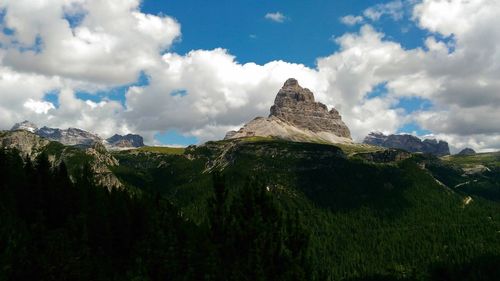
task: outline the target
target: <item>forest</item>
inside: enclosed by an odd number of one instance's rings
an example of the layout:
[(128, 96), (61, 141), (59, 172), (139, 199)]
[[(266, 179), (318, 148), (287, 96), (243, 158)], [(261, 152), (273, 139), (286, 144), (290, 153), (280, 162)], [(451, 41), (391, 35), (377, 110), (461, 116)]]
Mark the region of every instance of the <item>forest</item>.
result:
[[(229, 169), (224, 173), (213, 172), (210, 178), (210, 195), (203, 205), (206, 217), (196, 222), (178, 206), (172, 198), (152, 189), (145, 192), (132, 193), (126, 190), (109, 189), (94, 184), (89, 166), (84, 164), (77, 178), (70, 179), (64, 160), (54, 168), (45, 152), (35, 160), (23, 159), (16, 150), (0, 150), (0, 280), (500, 280), (500, 254), (496, 218), (489, 224), (478, 223), (477, 217), (486, 214), (495, 217), (499, 209), (497, 203), (488, 202), (465, 213), (452, 206), (436, 206), (433, 202), (446, 205), (449, 201), (438, 199), (440, 193), (429, 193), (430, 206), (419, 206), (415, 212), (402, 208), (400, 203), (376, 196), (371, 207), (352, 205), (359, 200), (340, 188), (343, 203), (321, 190), (316, 191), (315, 204), (295, 204), (270, 188), (261, 178), (239, 175)], [(418, 174), (413, 163), (407, 162), (400, 167), (383, 170), (354, 163), (321, 180), (335, 181), (347, 168), (359, 170), (371, 181), (373, 188), (397, 189), (398, 184), (405, 185), (411, 180), (426, 185), (425, 178), (410, 178)], [(363, 193), (361, 182), (366, 185), (366, 178), (347, 180), (345, 186), (351, 186), (357, 194)], [(383, 204), (393, 211), (397, 209), (405, 215), (400, 218), (390, 217)], [(383, 177), (396, 177), (393, 188), (383, 184)], [(318, 204), (339, 204), (339, 208), (319, 208)], [(413, 187), (414, 196), (429, 190)]]
[(173, 205), (156, 194), (132, 195), (125, 191), (107, 189), (93, 184), (88, 167), (84, 167), (75, 184), (70, 180), (64, 162), (52, 170), (46, 154), (41, 154), (35, 162), (24, 161), (16, 151), (7, 152), (0, 149), (0, 194), (0, 280), (278, 280), (307, 280), (311, 269), (305, 256), (308, 240), (307, 232), (302, 228), (298, 217), (285, 215), (262, 187), (249, 185), (242, 188), (240, 195), (229, 204), (223, 178), (219, 175), (213, 175), (214, 197), (207, 203), (210, 221), (203, 225), (196, 225), (186, 219)]

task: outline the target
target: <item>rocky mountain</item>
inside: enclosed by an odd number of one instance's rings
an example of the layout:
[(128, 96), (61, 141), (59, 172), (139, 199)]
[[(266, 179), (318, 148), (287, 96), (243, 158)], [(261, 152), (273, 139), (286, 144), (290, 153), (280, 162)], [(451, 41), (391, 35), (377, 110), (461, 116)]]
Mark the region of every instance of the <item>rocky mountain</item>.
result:
[(113, 147), (125, 148), (138, 147), (142, 147), (144, 146), (143, 137), (139, 135), (135, 134), (120, 135), (116, 134), (111, 137), (105, 140)]
[(67, 146), (59, 142), (52, 141), (37, 134), (24, 130), (15, 130), (15, 131), (0, 132), (0, 149), (14, 150), (18, 152), (21, 157), (30, 159), (33, 161), (42, 153), (46, 153), (51, 164), (56, 168), (63, 160), (67, 166), (70, 173), (70, 177), (74, 179), (79, 174), (83, 168), (84, 164), (88, 164), (94, 176), (94, 182), (109, 189), (118, 188), (122, 188), (123, 186), (116, 176), (112, 173), (111, 168), (117, 166), (118, 162), (106, 149), (101, 142), (95, 142), (87, 146)]
[(38, 130), (38, 129), (37, 125), (27, 120), (24, 121), (19, 123), (14, 124), (14, 125), (11, 129), (11, 131), (22, 130), (28, 131), (34, 133)]
[(376, 132), (372, 132), (364, 139), (363, 143), (388, 148), (393, 148), (402, 149), (406, 150), (410, 152), (419, 152), (432, 154), (436, 156), (442, 156), (450, 154), (448, 143), (444, 141), (438, 141), (434, 139), (428, 139), (422, 140), (415, 136), (407, 134), (398, 135), (394, 134), (390, 135), (385, 135), (381, 133)]
[(475, 150), (474, 150), (471, 148), (466, 148), (462, 150), (456, 155), (462, 155), (466, 156), (470, 155), (474, 155), (476, 154)]
[(104, 140), (96, 134), (81, 129), (75, 128), (62, 129), (58, 128), (52, 128), (45, 126), (39, 129), (36, 124), (35, 124), (27, 120), (16, 124), (11, 129), (11, 131), (27, 131), (49, 140), (59, 142), (65, 145), (73, 145), (87, 147), (91, 147), (97, 143), (105, 145), (108, 148), (135, 148), (144, 146), (144, 144), (142, 136), (134, 134), (128, 134), (124, 136), (116, 134), (108, 139)]
[(42, 138), (31, 132), (27, 130), (22, 129), (18, 129), (13, 131), (7, 132), (2, 132), (0, 135), (0, 148), (7, 149), (14, 149), (20, 152), (21, 156), (26, 156), (33, 160), (43, 151), (43, 149), (49, 145), (50, 141), (46, 139)]
[(342, 120), (338, 111), (333, 108), (329, 111), (326, 105), (315, 101), (314, 95), (309, 89), (301, 87), (296, 79), (290, 78), (285, 82), (283, 86), (279, 91), (275, 99), (274, 104), (270, 109), (270, 114), (268, 118), (258, 117), (254, 119), (237, 131), (231, 131), (227, 133), (225, 139), (231, 139), (256, 136), (267, 137), (273, 137), (286, 140), (312, 142), (341, 143), (351, 143), (352, 141), (349, 129)]
[(35, 134), (50, 140), (59, 142), (66, 145), (75, 145), (90, 146), (96, 143), (102, 143), (102, 139), (98, 136), (89, 132), (76, 128), (61, 129), (57, 128), (50, 128), (45, 126), (35, 131)]

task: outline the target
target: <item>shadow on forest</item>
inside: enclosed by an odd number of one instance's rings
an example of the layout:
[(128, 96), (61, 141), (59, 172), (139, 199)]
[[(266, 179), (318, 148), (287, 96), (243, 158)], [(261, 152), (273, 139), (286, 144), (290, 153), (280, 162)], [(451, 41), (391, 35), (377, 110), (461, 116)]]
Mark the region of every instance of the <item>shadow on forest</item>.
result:
[[(291, 192), (299, 191), (316, 206), (334, 211), (345, 211), (362, 207), (366, 207), (374, 210), (376, 214), (394, 217), (410, 206), (404, 195), (405, 190), (413, 185), (414, 176), (409, 180), (408, 173), (423, 173), (417, 168), (413, 169), (403, 169), (395, 165), (382, 165), (347, 159), (341, 149), (335, 146), (311, 143), (299, 143), (279, 141), (256, 142), (240, 143), (225, 155), (228, 165), (225, 170), (225, 174), (230, 186), (238, 186), (242, 184), (249, 178), (255, 178), (272, 186), (284, 187)], [(206, 179), (206, 174), (202, 173), (205, 162), (199, 159), (193, 163), (181, 156), (171, 156), (164, 162), (169, 163), (163, 167), (138, 167), (133, 163), (129, 163), (124, 159), (120, 159), (123, 171), (115, 171), (119, 178), (136, 186), (164, 194), (175, 193), (176, 200), (183, 202), (181, 194), (183, 190), (189, 191), (188, 201), (193, 201), (193, 191), (199, 190), (196, 195), (206, 199), (209, 183)]]
[(456, 265), (443, 264), (443, 263), (432, 265), (427, 273), (423, 276), (419, 278), (411, 277), (398, 277), (391, 275), (378, 275), (367, 277), (351, 279), (347, 281), (414, 281), (418, 280), (441, 281), (469, 281), (473, 280), (490, 281), (496, 281), (500, 280), (500, 255), (485, 255), (475, 258), (468, 262)]
[(232, 153), (232, 161), (226, 172), (230, 181), (235, 181), (249, 177), (256, 177), (272, 186), (281, 186), (292, 191), (296, 189), (317, 206), (334, 211), (344, 211), (364, 207), (376, 210), (378, 214), (386, 216), (396, 216), (411, 205), (404, 197), (404, 190), (413, 183), (407, 177), (408, 171), (400, 168), (395, 165), (380, 165), (347, 159), (341, 149), (335, 146), (311, 143), (275, 142), (256, 142), (240, 144)]
[(344, 211), (361, 207), (365, 207), (379, 211), (385, 215), (395, 216), (410, 205), (405, 198), (403, 193), (410, 184), (404, 180), (404, 171), (395, 166), (369, 164), (358, 161), (349, 160), (339, 157), (322, 158), (320, 163), (311, 159), (305, 159), (298, 163), (298, 167), (311, 167), (309, 170), (303, 170), (297, 169), (297, 187), (312, 201), (317, 205), (321, 207), (330, 209), (332, 211)]
[(296, 188), (300, 190), (303, 194), (317, 206), (334, 211), (346, 211), (363, 207), (373, 209), (375, 214), (392, 217), (397, 215), (410, 206), (404, 195), (405, 189), (411, 186), (412, 182), (407, 180), (406, 171), (395, 165), (385, 165), (368, 163), (360, 160), (347, 159), (341, 149), (330, 145), (312, 144), (302, 145), (300, 149), (304, 149), (311, 157), (301, 157), (293, 164)]

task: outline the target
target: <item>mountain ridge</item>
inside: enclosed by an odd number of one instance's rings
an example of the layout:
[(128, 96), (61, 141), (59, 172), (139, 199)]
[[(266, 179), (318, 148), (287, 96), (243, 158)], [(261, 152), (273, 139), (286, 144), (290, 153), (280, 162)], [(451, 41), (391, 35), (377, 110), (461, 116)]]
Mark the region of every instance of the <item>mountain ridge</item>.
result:
[(440, 140), (438, 141), (434, 139), (426, 139), (422, 140), (414, 135), (406, 134), (396, 134), (386, 135), (382, 133), (378, 132), (371, 132), (363, 141), (363, 143), (388, 148), (404, 149), (410, 152), (414, 152), (429, 153), (437, 156), (441, 156), (450, 155), (449, 147), (447, 142)]
[(106, 140), (96, 134), (77, 128), (70, 127), (66, 129), (54, 128), (44, 126), (38, 129), (37, 125), (27, 120), (24, 121), (13, 125), (10, 131), (24, 130), (35, 134), (46, 139), (59, 142), (65, 145), (73, 145), (87, 147), (92, 147), (95, 143), (100, 143), (111, 149), (118, 149), (144, 147), (144, 144), (142, 136), (135, 134), (120, 135), (116, 134)]

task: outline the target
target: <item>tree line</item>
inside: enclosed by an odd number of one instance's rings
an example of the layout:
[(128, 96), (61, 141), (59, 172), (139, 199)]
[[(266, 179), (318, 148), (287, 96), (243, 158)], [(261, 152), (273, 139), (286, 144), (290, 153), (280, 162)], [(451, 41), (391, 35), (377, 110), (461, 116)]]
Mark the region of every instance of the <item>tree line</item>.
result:
[(182, 212), (166, 199), (156, 194), (133, 195), (125, 190), (109, 190), (94, 183), (89, 165), (84, 163), (81, 170), (73, 181), (69, 177), (65, 163), (53, 167), (45, 153), (40, 154), (35, 161), (20, 157), (18, 151), (1, 149), (0, 154), (0, 280), (309, 280), (311, 267), (306, 259), (309, 237), (303, 226), (299, 215), (287, 216), (262, 185), (251, 182), (240, 188), (238, 193), (230, 198), (222, 176), (214, 175), (213, 185), (214, 195), (206, 204), (209, 215), (208, 222), (196, 225), (183, 216)]

